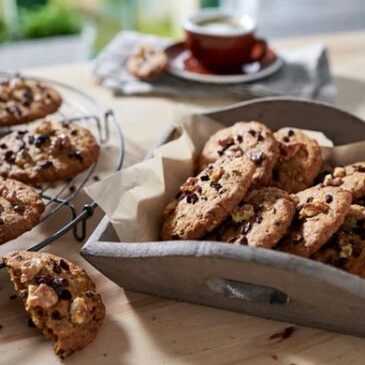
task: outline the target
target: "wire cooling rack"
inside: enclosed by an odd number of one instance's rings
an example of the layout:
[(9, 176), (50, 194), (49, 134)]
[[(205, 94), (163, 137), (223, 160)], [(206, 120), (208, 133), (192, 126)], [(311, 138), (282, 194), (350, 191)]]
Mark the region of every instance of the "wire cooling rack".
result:
[[(89, 129), (97, 140), (101, 148), (99, 159), (87, 170), (71, 179), (54, 183), (43, 184), (34, 186), (44, 201), (46, 208), (38, 224), (45, 224), (52, 219), (56, 219), (56, 213), (63, 209), (69, 211), (70, 217), (66, 224), (62, 224), (50, 235), (42, 241), (34, 244), (27, 248), (30, 251), (38, 251), (52, 243), (71, 229), (76, 240), (82, 241), (86, 236), (86, 222), (93, 214), (96, 204), (82, 194), (83, 205), (77, 204), (83, 188), (87, 185), (100, 179), (99, 173), (105, 176), (122, 168), (124, 153), (124, 146), (123, 135), (112, 110), (96, 99), (84, 92), (74, 87), (64, 83), (44, 78), (38, 78), (21, 75), (22, 77), (39, 81), (49, 84), (59, 92), (63, 99), (62, 105), (58, 111), (46, 118), (55, 121), (65, 121), (71, 123), (75, 122)], [(12, 131), (24, 128), (24, 125), (11, 128), (0, 129), (0, 136), (4, 135)], [(0, 80), (5, 80), (16, 75), (0, 71)], [(4, 267), (0, 262), (0, 268)]]

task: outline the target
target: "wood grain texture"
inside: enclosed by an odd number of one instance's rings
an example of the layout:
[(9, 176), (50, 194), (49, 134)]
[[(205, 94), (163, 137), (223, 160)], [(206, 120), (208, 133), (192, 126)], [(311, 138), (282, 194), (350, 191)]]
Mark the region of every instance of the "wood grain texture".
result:
[[(289, 324), (256, 318), (241, 314), (229, 312), (142, 295), (123, 290), (92, 268), (79, 254), (82, 244), (74, 241), (71, 235), (67, 235), (51, 246), (49, 250), (83, 266), (94, 280), (105, 301), (108, 313), (105, 324), (95, 342), (85, 350), (74, 355), (63, 363), (70, 364), (241, 364), (255, 365), (295, 364), (299, 365), (338, 364), (363, 364), (365, 355), (364, 339), (296, 326), (297, 330), (286, 340), (270, 339), (271, 335), (281, 332)], [(185, 112), (206, 110), (223, 106), (238, 100), (203, 100), (131, 97), (125, 98), (114, 98), (110, 93), (94, 83), (89, 74), (89, 65), (81, 64), (31, 71), (37, 75), (50, 77), (74, 84), (102, 100), (114, 109), (123, 129), (127, 142), (126, 165), (142, 160), (147, 150), (151, 148), (162, 129)], [(295, 47), (319, 41), (328, 44), (332, 63), (339, 89), (338, 96), (339, 105), (360, 116), (365, 117), (365, 32), (326, 35), (276, 42), (276, 46)], [(0, 323), (3, 327), (0, 331), (0, 364), (57, 364), (62, 363), (52, 354), (52, 346), (34, 329), (28, 328), (26, 316), (18, 299), (8, 299), (13, 292), (3, 270), (0, 274)], [(101, 213), (97, 211), (88, 224), (89, 234), (100, 219)], [(35, 240), (48, 232), (36, 232)], [(342, 305), (334, 297), (332, 305)]]

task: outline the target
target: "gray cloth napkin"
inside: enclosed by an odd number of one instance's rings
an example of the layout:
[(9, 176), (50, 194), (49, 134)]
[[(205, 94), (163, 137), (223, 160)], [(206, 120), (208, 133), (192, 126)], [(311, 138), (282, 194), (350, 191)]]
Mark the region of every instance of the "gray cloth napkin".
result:
[(287, 95), (332, 102), (335, 98), (335, 86), (330, 72), (326, 48), (320, 44), (316, 44), (300, 48), (287, 50), (277, 50), (284, 61), (284, 66), (276, 73), (264, 79), (248, 83), (221, 85), (206, 84), (182, 79), (167, 73), (159, 78), (151, 82), (140, 81), (129, 74), (125, 67), (128, 57), (138, 45), (148, 43), (160, 48), (166, 47), (172, 41), (152, 36), (129, 31), (125, 31), (118, 34), (96, 59), (93, 68), (93, 73), (102, 83), (106, 87), (121, 95), (176, 95), (205, 96), (228, 96), (243, 100), (263, 96)]

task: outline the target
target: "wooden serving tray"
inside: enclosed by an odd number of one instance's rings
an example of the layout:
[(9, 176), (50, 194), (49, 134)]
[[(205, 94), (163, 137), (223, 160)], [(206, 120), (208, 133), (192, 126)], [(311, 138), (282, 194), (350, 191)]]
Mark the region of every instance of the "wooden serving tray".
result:
[[(110, 279), (126, 289), (189, 302), (240, 312), (261, 317), (280, 320), (365, 337), (365, 280), (324, 264), (287, 254), (270, 250), (205, 241), (180, 241), (137, 243), (126, 243), (120, 242), (108, 218), (104, 218), (82, 249), (81, 254), (94, 266)], [(324, 103), (277, 97), (252, 100), (210, 113), (204, 115), (226, 125), (230, 125), (239, 120), (261, 120), (274, 130), (287, 126), (317, 130), (323, 132), (337, 145), (350, 143), (365, 139), (365, 123), (358, 118)], [(172, 137), (173, 128), (165, 134), (159, 144), (167, 143)]]

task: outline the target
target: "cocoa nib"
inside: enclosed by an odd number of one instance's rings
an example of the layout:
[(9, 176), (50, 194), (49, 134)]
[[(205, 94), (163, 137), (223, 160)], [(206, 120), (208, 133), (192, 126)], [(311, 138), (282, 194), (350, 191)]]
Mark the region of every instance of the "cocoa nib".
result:
[(222, 185), (220, 183), (213, 181), (210, 183), (211, 188), (212, 187), (217, 191), (219, 191), (222, 187)]
[(187, 196), (186, 200), (188, 204), (195, 204), (199, 199), (198, 195), (194, 193), (192, 193)]

